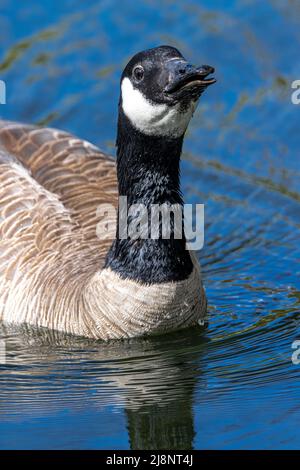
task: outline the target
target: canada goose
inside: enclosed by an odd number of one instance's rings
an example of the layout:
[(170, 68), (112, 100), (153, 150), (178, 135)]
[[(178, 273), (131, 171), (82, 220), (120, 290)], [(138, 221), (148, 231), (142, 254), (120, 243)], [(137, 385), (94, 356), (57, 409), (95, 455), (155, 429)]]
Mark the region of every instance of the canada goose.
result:
[(186, 248), (186, 238), (175, 239), (173, 231), (170, 239), (121, 239), (114, 223), (106, 239), (99, 239), (95, 230), (101, 218), (96, 209), (108, 203), (117, 207), (119, 194), (127, 197), (128, 207), (134, 203), (153, 204), (182, 204), (179, 181), (179, 164), (184, 135), (203, 89), (216, 81), (205, 77), (214, 71), (210, 66), (195, 67), (189, 64), (177, 49), (166, 45), (137, 53), (129, 62), (122, 73), (119, 108), (117, 142), (117, 163), (91, 144), (62, 131), (3, 121), (0, 122), (0, 319), (14, 323), (25, 323), (78, 335), (106, 340), (165, 332), (195, 325), (206, 314), (206, 299), (202, 284), (198, 262)]

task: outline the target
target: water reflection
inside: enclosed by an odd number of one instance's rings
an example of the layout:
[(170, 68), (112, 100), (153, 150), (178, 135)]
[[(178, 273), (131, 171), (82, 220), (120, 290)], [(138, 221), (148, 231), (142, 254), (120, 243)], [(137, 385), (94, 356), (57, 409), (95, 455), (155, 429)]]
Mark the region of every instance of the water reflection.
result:
[(125, 409), (130, 446), (133, 449), (193, 449), (194, 430), (193, 415), (194, 392), (201, 373), (201, 359), (203, 347), (207, 341), (200, 328), (161, 337), (129, 340), (109, 343), (95, 342), (41, 329), (36, 329), (26, 326), (13, 326), (1, 325), (0, 336), (6, 340), (7, 365), (1, 367), (1, 395), (0, 410), (4, 418), (9, 420), (11, 415), (23, 418), (28, 413), (32, 416), (42, 415), (46, 406), (48, 413), (53, 414), (71, 403), (71, 409), (85, 407), (87, 403), (95, 410), (108, 405)]
[(194, 421), (192, 409), (192, 403), (190, 393), (185, 398), (176, 402), (158, 407), (157, 405), (143, 406), (137, 412), (126, 408), (126, 413), (128, 422), (127, 426), (129, 435), (130, 449), (152, 450), (154, 449), (159, 450), (163, 449), (176, 450), (186, 450), (193, 449), (193, 443), (195, 434), (194, 427)]

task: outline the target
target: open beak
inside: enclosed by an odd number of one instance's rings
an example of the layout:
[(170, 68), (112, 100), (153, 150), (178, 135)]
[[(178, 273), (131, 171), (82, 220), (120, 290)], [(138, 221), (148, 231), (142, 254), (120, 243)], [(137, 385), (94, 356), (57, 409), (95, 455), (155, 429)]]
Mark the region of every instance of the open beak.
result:
[(216, 79), (213, 77), (207, 77), (214, 72), (214, 68), (208, 65), (203, 65), (199, 67), (196, 67), (190, 64), (183, 59), (175, 59), (170, 61), (167, 65), (169, 74), (167, 87), (166, 85), (165, 90), (166, 93), (171, 94), (178, 92), (182, 90), (192, 89), (198, 88), (202, 90), (208, 86), (216, 82)]

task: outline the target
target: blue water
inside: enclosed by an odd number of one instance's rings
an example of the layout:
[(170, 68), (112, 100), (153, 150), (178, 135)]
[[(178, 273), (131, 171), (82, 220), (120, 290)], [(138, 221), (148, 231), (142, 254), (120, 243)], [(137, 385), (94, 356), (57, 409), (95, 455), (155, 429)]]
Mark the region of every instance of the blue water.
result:
[(300, 78), (300, 3), (295, 1), (273, 0), (262, 2), (253, 0), (179, 1), (112, 1), (46, 0), (42, 2), (1, 0), (0, 27), (2, 50), (0, 58), (0, 78), (7, 84), (7, 104), (0, 107), (1, 116), (8, 119), (44, 124), (65, 129), (93, 142), (112, 154), (114, 150), (119, 77), (123, 66), (131, 55), (140, 50), (164, 43), (177, 46), (192, 62), (215, 65), (218, 82), (204, 94), (186, 139), (182, 167), (182, 184), (186, 202), (205, 203), (205, 247), (200, 253), (209, 303), (209, 325), (206, 331), (191, 330), (166, 336), (105, 344), (23, 329), (10, 330), (1, 327), (0, 338), (6, 341), (7, 364), (0, 366), (0, 448), (18, 448), (99, 449), (103, 448), (290, 449), (300, 448), (300, 367), (291, 362), (293, 340), (300, 339), (300, 202), (299, 129), (300, 107), (291, 103), (291, 82)]

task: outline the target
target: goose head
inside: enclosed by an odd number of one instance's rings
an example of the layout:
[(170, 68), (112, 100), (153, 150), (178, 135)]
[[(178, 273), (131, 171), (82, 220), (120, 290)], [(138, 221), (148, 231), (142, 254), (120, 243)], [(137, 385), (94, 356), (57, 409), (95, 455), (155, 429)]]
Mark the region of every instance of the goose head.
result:
[(176, 48), (168, 46), (160, 46), (136, 54), (127, 64), (121, 77), (120, 110), (121, 115), (125, 115), (135, 129), (146, 135), (172, 137), (177, 138), (183, 136), (196, 107), (199, 98), (205, 89), (216, 81), (210, 74), (214, 73), (214, 68), (208, 65), (195, 66), (189, 63)]

